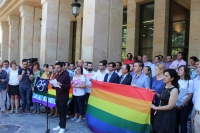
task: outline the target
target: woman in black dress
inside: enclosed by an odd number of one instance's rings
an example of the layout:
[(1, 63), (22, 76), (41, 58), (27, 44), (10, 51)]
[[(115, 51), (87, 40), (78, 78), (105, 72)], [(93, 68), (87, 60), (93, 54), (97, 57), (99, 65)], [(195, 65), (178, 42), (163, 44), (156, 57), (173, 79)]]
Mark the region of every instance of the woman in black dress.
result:
[(152, 104), (151, 107), (152, 109), (156, 110), (155, 115), (154, 113), (155, 117), (153, 124), (153, 129), (154, 129), (156, 133), (175, 133), (176, 123), (176, 110), (175, 106), (178, 96), (178, 91), (179, 93), (178, 87), (179, 89), (178, 80), (178, 76), (175, 70), (173, 69), (168, 69), (164, 71), (164, 78), (165, 86), (160, 96), (160, 100), (161, 99), (159, 107), (156, 107), (156, 106)]

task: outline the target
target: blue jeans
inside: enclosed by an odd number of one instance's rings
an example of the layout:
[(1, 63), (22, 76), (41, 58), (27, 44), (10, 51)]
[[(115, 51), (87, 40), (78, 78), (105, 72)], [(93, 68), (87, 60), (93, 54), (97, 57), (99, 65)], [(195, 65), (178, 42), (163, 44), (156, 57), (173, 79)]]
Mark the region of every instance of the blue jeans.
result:
[(22, 111), (25, 111), (26, 107), (29, 112), (30, 110), (30, 105), (31, 101), (30, 100), (32, 90), (33, 89), (29, 88), (20, 87), (19, 90), (22, 102)]
[(177, 110), (177, 121), (176, 132), (179, 133), (179, 126), (179, 124), (181, 128), (180, 129), (181, 129), (181, 133), (187, 133), (187, 126), (188, 118), (190, 111), (188, 107), (188, 105), (185, 105), (182, 110)]
[(33, 103), (34, 105), (34, 110), (36, 111), (40, 111), (40, 103), (35, 102)]
[(85, 101), (84, 100), (85, 96), (84, 95), (82, 96), (74, 96), (73, 94), (74, 107), (74, 111), (75, 113), (80, 115), (83, 116), (84, 114), (84, 103)]

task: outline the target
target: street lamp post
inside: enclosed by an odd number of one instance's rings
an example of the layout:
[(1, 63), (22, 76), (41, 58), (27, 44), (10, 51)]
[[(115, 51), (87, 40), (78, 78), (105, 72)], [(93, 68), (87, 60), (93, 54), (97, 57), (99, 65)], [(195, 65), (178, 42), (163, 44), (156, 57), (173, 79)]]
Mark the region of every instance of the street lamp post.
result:
[(74, 0), (74, 3), (71, 4), (72, 8), (72, 13), (75, 17), (76, 18), (79, 14), (79, 10), (81, 6), (80, 2), (79, 4), (78, 1), (79, 0)]

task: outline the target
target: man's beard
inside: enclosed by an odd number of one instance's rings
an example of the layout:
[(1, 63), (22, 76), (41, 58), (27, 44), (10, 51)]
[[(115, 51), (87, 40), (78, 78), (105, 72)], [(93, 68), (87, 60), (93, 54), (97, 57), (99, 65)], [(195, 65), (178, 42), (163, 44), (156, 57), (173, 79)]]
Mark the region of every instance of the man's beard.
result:
[(91, 72), (93, 69), (91, 68), (86, 69)]

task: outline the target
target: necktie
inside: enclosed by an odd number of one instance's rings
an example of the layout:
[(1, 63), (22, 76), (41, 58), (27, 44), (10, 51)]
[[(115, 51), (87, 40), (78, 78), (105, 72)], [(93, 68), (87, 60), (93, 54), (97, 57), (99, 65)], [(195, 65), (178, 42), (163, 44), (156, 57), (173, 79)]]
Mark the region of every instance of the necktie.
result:
[(120, 84), (123, 82), (124, 78), (124, 76), (122, 76), (121, 79)]

